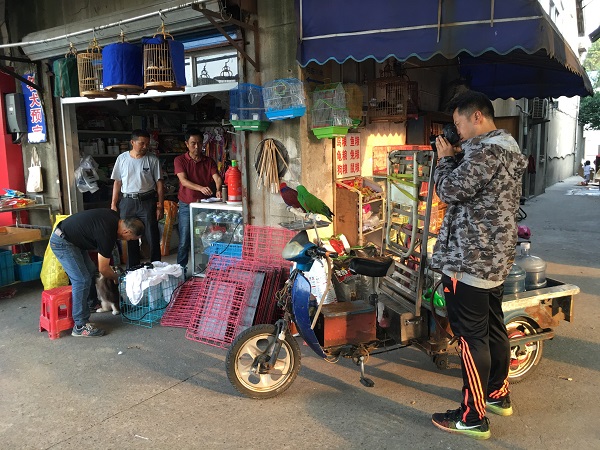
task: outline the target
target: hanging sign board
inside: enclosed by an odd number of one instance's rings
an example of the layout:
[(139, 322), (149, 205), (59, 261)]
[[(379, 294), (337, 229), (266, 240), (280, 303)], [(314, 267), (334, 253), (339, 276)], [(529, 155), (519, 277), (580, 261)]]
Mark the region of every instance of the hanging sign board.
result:
[[(40, 98), (36, 89), (22, 82), (22, 89), (25, 101), (26, 114), (28, 134), (28, 143), (36, 143), (47, 142), (47, 134), (45, 117)], [(26, 73), (22, 76), (31, 82), (36, 83), (35, 77), (35, 73)]]
[(360, 135), (356, 134), (351, 134), (341, 137), (337, 137), (335, 140), (335, 179), (357, 176), (361, 176), (361, 168)]

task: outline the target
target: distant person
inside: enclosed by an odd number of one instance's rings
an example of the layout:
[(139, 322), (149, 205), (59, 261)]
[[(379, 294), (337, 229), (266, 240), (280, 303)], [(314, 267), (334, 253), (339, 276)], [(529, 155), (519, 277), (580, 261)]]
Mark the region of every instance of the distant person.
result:
[(502, 307), (505, 280), (515, 258), (517, 238), (516, 214), (518, 209), (521, 191), (521, 178), (527, 166), (527, 161), (514, 138), (505, 130), (496, 129), (494, 118), (494, 109), (490, 100), (481, 92), (467, 91), (453, 100), (453, 120), (461, 140), (460, 146), (464, 156), (458, 161), (456, 157), (457, 151), (444, 136), (437, 136), (436, 146), (439, 159), (434, 175), (435, 188), (440, 199), (447, 204), (447, 210), (434, 249), (431, 267), (443, 274), (441, 278), (450, 326), (460, 348), (461, 364), (463, 382), (461, 403), (459, 408), (431, 415), (433, 424), (444, 431), (461, 434), (478, 439), (488, 439), (491, 435), (486, 410), (504, 416), (513, 414), (508, 381), (510, 347)]
[(96, 268), (87, 251), (93, 250), (98, 252), (98, 271), (105, 277), (118, 283), (118, 275), (111, 269), (110, 260), (117, 239), (129, 241), (139, 240), (144, 230), (144, 224), (137, 218), (119, 219), (119, 214), (106, 208), (97, 208), (83, 211), (70, 216), (58, 223), (50, 238), (49, 245), (71, 281), (72, 289), (72, 314), (75, 325), (72, 331), (72, 336), (83, 337), (95, 337), (104, 335), (104, 330), (97, 328), (89, 322), (90, 314), (89, 297), (95, 282)]
[(593, 170), (591, 166), (591, 162), (587, 159), (584, 164), (583, 171), (584, 180), (583, 184), (587, 186), (588, 185), (590, 180), (591, 174)]
[(211, 158), (201, 154), (203, 135), (199, 130), (191, 129), (185, 134), (185, 144), (188, 150), (186, 153), (174, 159), (174, 170), (179, 180), (178, 201), (179, 199), (178, 216), (179, 244), (177, 258), (177, 263), (183, 267), (187, 267), (189, 255), (191, 235), (190, 230), (190, 203), (198, 202), (202, 199), (213, 197), (221, 198), (221, 191), (222, 181), (215, 161)]
[[(114, 181), (111, 206), (112, 210), (119, 211), (121, 218), (138, 217), (145, 225), (145, 236), (150, 249), (150, 261), (161, 261), (160, 238), (158, 223), (164, 216), (164, 186), (159, 161), (156, 155), (147, 153), (150, 140), (149, 132), (142, 130), (133, 130), (131, 137), (132, 150), (120, 154), (115, 163), (111, 177)], [(127, 241), (127, 269), (140, 264), (140, 251), (139, 242), (133, 241)]]

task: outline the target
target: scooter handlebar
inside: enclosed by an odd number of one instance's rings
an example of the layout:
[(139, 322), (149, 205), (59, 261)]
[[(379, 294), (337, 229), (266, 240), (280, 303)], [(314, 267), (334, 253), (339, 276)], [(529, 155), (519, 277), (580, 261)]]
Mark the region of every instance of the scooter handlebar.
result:
[(332, 252), (323, 247), (317, 247), (315, 251), (315, 253), (319, 256), (334, 258), (338, 258), (338, 253), (336, 252)]

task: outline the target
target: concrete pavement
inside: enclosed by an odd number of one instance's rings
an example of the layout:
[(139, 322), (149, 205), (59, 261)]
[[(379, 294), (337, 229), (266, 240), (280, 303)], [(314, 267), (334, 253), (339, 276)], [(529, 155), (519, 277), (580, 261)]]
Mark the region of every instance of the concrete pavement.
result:
[(425, 355), (412, 347), (370, 358), (366, 372), (375, 382), (375, 388), (364, 388), (359, 382), (359, 369), (347, 360), (331, 365), (313, 356), (306, 346), (301, 346), (303, 356), (301, 373), (289, 390), (276, 399), (259, 401), (242, 398), (229, 384), (224, 369), (225, 351), (186, 340), (184, 329), (160, 327), (146, 328), (123, 323), (118, 315), (93, 314), (93, 321), (108, 331), (107, 337), (92, 339), (76, 339), (67, 334), (54, 342), (38, 330), (41, 282), (19, 283), (15, 297), (0, 299), (0, 449), (111, 449), (280, 448), (295, 449), (324, 448), (365, 449), (463, 449), (600, 448), (600, 431), (598, 427), (600, 379), (600, 191), (590, 196), (591, 190), (576, 185), (581, 178), (573, 177), (548, 189), (546, 193), (525, 203), (528, 218), (522, 222), (532, 229), (532, 253), (548, 261), (547, 275), (579, 286), (582, 293), (575, 298), (575, 321), (557, 326), (555, 339), (545, 343), (543, 359), (529, 378), (511, 387), (515, 413), (510, 417), (491, 416), (492, 439), (482, 442), (444, 433), (430, 424), (431, 413), (458, 407), (461, 384), (457, 358), (453, 358), (450, 370), (439, 371)]

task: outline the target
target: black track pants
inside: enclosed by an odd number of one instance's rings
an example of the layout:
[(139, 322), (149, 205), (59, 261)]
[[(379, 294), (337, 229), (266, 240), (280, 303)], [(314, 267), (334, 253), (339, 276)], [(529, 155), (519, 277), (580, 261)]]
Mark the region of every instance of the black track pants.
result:
[(481, 420), (485, 415), (486, 398), (500, 399), (509, 394), (507, 378), (510, 360), (510, 345), (505, 325), (502, 307), (503, 285), (490, 289), (475, 288), (443, 274), (442, 280), (449, 321), (454, 335), (458, 337), (461, 351), (461, 365), (463, 378), (462, 421), (468, 424)]
[[(121, 219), (136, 217), (140, 219), (144, 224), (145, 228), (145, 237), (148, 243), (150, 250), (150, 262), (161, 260), (159, 227), (156, 217), (156, 198), (145, 200), (126, 198), (121, 198), (119, 205), (119, 210)], [(140, 264), (140, 249), (138, 240), (127, 241), (127, 269)]]

